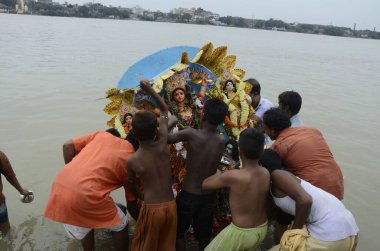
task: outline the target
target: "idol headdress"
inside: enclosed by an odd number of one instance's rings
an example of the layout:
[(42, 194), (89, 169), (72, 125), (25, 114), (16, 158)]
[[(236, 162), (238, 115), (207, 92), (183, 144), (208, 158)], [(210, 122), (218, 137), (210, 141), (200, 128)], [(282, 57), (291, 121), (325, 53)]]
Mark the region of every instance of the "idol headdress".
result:
[(186, 81), (182, 74), (175, 74), (170, 77), (171, 78), (166, 79), (165, 84), (166, 92), (169, 99), (172, 99), (173, 93), (175, 90), (180, 89), (186, 92)]

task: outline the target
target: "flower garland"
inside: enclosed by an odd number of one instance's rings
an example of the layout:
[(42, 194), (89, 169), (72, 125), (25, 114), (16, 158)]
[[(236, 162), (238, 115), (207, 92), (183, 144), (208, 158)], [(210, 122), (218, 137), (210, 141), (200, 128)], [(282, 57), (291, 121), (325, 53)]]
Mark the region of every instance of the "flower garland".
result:
[(249, 119), (247, 119), (245, 123), (240, 125), (237, 125), (232, 122), (228, 116), (226, 116), (225, 119), (225, 123), (231, 127), (232, 128), (243, 128), (247, 127), (249, 123)]
[(115, 119), (115, 130), (116, 128), (119, 133), (121, 138), (126, 138), (126, 136), (127, 136), (124, 128), (120, 120), (120, 114), (118, 114)]

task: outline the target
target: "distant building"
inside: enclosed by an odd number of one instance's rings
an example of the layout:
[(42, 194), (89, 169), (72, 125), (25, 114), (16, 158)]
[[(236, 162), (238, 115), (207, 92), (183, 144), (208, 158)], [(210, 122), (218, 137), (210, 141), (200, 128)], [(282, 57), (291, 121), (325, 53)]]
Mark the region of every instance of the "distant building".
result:
[(210, 17), (217, 20), (218, 19), (220, 18), (220, 15), (215, 13), (211, 13), (211, 11), (209, 17)]
[(154, 19), (155, 15), (154, 17), (154, 13), (150, 12), (146, 12), (145, 11), (144, 16), (149, 18)]
[(185, 14), (185, 13), (189, 14), (193, 16), (195, 11), (195, 8), (188, 9), (186, 8), (180, 8), (182, 7), (173, 9), (173, 13), (176, 14)]
[(1, 3), (0, 4), (0, 13), (5, 13), (9, 12), (9, 11), (11, 8)]
[(273, 27), (272, 30), (277, 31), (286, 31), (286, 28), (284, 27)]
[(213, 19), (212, 20), (211, 18), (210, 23), (218, 26), (227, 26), (227, 24), (217, 20)]
[(24, 12), (28, 12), (28, 7), (25, 3), (24, 0), (17, 0), (16, 3), (15, 7), (16, 11), (16, 13), (21, 14), (26, 13)]
[(132, 6), (131, 10), (133, 14), (138, 15), (143, 15), (145, 10), (139, 6), (138, 5), (133, 7)]

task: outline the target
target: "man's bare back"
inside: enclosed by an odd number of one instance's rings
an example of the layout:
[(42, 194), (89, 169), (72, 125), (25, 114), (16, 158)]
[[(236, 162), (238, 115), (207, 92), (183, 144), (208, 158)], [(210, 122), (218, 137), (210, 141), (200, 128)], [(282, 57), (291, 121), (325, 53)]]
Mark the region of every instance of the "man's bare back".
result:
[(234, 225), (243, 228), (253, 228), (265, 223), (267, 219), (266, 208), (266, 199), (268, 195), (270, 187), (270, 176), (269, 172), (258, 164), (259, 158), (263, 151), (264, 141), (264, 136), (262, 132), (256, 129), (250, 128), (243, 131), (240, 136), (239, 143), (239, 147), (240, 157), (242, 161), (242, 169), (238, 170), (232, 170), (221, 173), (219, 172), (208, 178), (203, 182), (202, 187), (207, 190), (213, 190), (225, 187), (230, 188), (230, 196), (229, 201)]
[(225, 142), (223, 137), (214, 131), (206, 128), (201, 130), (196, 130), (189, 127), (186, 132), (188, 140), (187, 140), (189, 148), (187, 153), (186, 166), (186, 175), (183, 188), (186, 191), (193, 194), (203, 194), (202, 187), (202, 183), (204, 179), (214, 174), (216, 171), (223, 154)]
[(202, 183), (204, 179), (214, 174), (219, 164), (223, 154), (224, 146), (224, 138), (213, 128), (206, 127), (201, 130), (197, 130), (192, 128), (188, 128), (175, 134), (169, 135), (168, 139), (168, 143), (172, 143), (182, 141), (186, 141), (189, 147), (186, 158), (186, 175), (183, 188), (186, 191), (193, 194), (203, 194), (202, 187)]
[(205, 102), (203, 110), (204, 115), (202, 119), (202, 130), (196, 130), (192, 128), (188, 128), (174, 134), (168, 135), (168, 143), (170, 144), (185, 141), (189, 146), (186, 159), (186, 174), (182, 191), (176, 196), (178, 218), (177, 233), (177, 241), (176, 250), (180, 251), (185, 250), (185, 234), (191, 223), (194, 227), (194, 233), (199, 244), (199, 250), (202, 250), (209, 244), (212, 232), (213, 214), (215, 206), (215, 194), (202, 191), (202, 183), (204, 179), (214, 174), (221, 160), (224, 149), (225, 142), (223, 137), (219, 134), (218, 125), (222, 124), (228, 111), (228, 106), (222, 101), (218, 99), (212, 98)]

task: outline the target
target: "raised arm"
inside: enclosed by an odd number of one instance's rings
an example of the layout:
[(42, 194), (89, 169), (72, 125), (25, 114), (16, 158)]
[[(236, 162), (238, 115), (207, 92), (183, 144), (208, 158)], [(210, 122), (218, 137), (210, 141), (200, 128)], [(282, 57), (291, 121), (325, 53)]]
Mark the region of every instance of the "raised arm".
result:
[(169, 117), (168, 126), (168, 131), (171, 131), (176, 124), (177, 124), (178, 120), (176, 116), (172, 115)]
[(10, 163), (10, 162), (5, 154), (1, 150), (0, 152), (0, 173), (4, 175), (10, 184), (22, 195), (24, 195), (24, 200), (26, 200), (28, 195), (33, 195), (33, 193), (23, 188), (20, 184), (16, 176)]
[(292, 174), (286, 171), (282, 170), (277, 170), (272, 173), (271, 177), (275, 187), (287, 195), (294, 200), (296, 204), (296, 208), (294, 222), (291, 229), (301, 229), (305, 223), (310, 213), (311, 208), (312, 204), (312, 198), (301, 186), (299, 182), (296, 177)]
[(63, 156), (65, 164), (67, 164), (75, 157), (76, 153), (74, 144), (72, 140), (69, 140), (65, 142), (63, 146)]
[(152, 96), (152, 97), (156, 102), (160, 111), (159, 130), (159, 131), (162, 136), (166, 136), (168, 133), (168, 110), (167, 106), (162, 98), (155, 91), (151, 86), (150, 82), (147, 80), (144, 80), (140, 81), (140, 88), (148, 94)]
[(234, 174), (236, 170), (231, 170), (227, 172), (221, 173), (218, 169), (217, 172), (213, 175), (205, 179), (202, 184), (202, 189), (205, 190), (214, 190), (230, 186), (234, 179)]
[(183, 141), (188, 141), (191, 137), (192, 132), (190, 131), (195, 130), (191, 128), (187, 128), (185, 129), (180, 131), (176, 133), (172, 133), (168, 135), (167, 142), (168, 144), (172, 144), (177, 143)]

